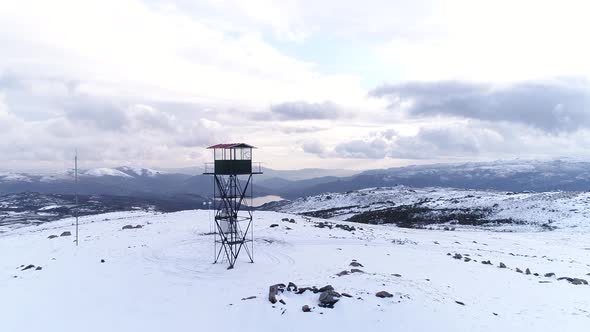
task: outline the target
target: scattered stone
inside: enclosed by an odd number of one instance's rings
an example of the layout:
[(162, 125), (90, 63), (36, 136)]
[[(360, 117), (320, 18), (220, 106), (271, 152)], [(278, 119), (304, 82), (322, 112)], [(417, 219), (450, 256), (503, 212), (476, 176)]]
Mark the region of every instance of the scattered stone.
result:
[(355, 267), (365, 267), (362, 264), (355, 261), (352, 262), (348, 265)]
[(71, 232), (69, 231), (65, 231), (61, 233), (60, 237), (69, 236), (71, 236)]
[(499, 267), (500, 268), (507, 268), (507, 266), (502, 262), (500, 262)]
[(386, 291), (380, 291), (375, 294), (377, 296), (375, 297), (384, 298), (390, 298), (394, 296), (390, 293)]
[(526, 268), (525, 273), (526, 275), (530, 275), (531, 273), (530, 269), (528, 268)]
[(341, 295), (333, 290), (328, 290), (323, 292), (322, 292), (319, 297), (319, 302), (320, 302), (319, 306), (325, 308), (333, 308), (334, 304), (338, 302), (340, 300), (337, 298), (341, 297)]
[(457, 253), (455, 253), (453, 257), (455, 259), (462, 259), (463, 257), (461, 254)]
[(572, 284), (577, 285), (588, 285), (588, 283), (586, 280), (578, 278), (565, 277), (561, 277), (556, 280), (566, 280)]
[(126, 225), (122, 227), (122, 230), (131, 229), (142, 228), (142, 226), (140, 225), (134, 226), (130, 225)]
[(350, 298), (353, 296), (347, 293), (341, 293), (342, 296)]
[(22, 271), (24, 271), (30, 269), (35, 268), (35, 265), (31, 264), (27, 265), (26, 267), (22, 268), (21, 272)]
[(255, 296), (250, 296), (248, 297), (242, 298), (241, 300), (243, 301), (253, 299), (257, 297)]
[(352, 274), (353, 273), (364, 273), (364, 271), (359, 269), (354, 268), (350, 270)]
[(56, 235), (50, 235), (49, 234), (48, 239), (53, 239), (59, 237)]
[(335, 275), (340, 276), (348, 275), (349, 273), (349, 271), (348, 270), (344, 270), (340, 272)]
[(455, 303), (456, 303), (463, 306), (465, 305), (463, 302), (459, 301), (455, 301)]
[(272, 224), (271, 223), (270, 228), (278, 227), (280, 225), (276, 224)]
[(518, 273), (523, 273), (523, 271), (518, 268), (517, 267), (515, 271)]
[(555, 273), (547, 273), (543, 276), (546, 277), (550, 278), (548, 277), (554, 277), (555, 275)]
[(326, 286), (319, 288), (318, 291), (319, 292), (333, 291), (334, 290), (333, 286), (329, 285), (326, 285)]
[(38, 271), (41, 270), (43, 269), (41, 268), (43, 267), (39, 266), (34, 269)]
[(310, 309), (309, 305), (303, 305), (302, 307), (302, 311), (305, 312), (309, 312), (311, 311), (311, 307)]

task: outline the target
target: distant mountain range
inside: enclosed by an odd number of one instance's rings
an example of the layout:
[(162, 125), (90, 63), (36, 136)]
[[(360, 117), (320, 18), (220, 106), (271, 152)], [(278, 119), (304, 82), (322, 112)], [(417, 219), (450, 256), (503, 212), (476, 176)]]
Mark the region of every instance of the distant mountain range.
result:
[[(440, 164), (413, 166), (366, 171), (359, 173), (347, 170), (309, 169), (287, 171), (264, 169), (264, 175), (256, 176), (254, 182), (256, 196), (276, 195), (289, 199), (328, 192), (343, 192), (372, 187), (387, 187), (395, 185), (405, 185), (415, 187), (447, 187), (471, 189), (514, 191), (548, 191), (552, 190), (575, 191), (583, 191), (590, 190), (590, 162), (564, 159), (546, 161), (530, 160), (518, 160), (453, 164)], [(185, 194), (206, 197), (211, 195), (213, 184), (211, 177), (202, 175), (198, 168), (157, 170), (124, 166), (115, 168), (97, 168), (79, 171), (79, 194), (94, 195), (109, 195), (157, 197)], [(0, 194), (23, 192), (70, 194), (75, 191), (72, 171), (66, 173), (40, 174), (0, 172)]]

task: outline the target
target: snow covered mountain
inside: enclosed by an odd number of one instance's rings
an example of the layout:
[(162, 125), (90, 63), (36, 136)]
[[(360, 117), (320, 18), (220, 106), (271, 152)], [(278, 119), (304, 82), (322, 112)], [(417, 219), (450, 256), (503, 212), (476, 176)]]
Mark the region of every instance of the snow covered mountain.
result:
[[(590, 271), (588, 229), (564, 227), (551, 232), (500, 233), (483, 230), (461, 230), (453, 231), (396, 228), (391, 225), (364, 225), (269, 212), (255, 212), (254, 265), (240, 258), (234, 270), (226, 270), (226, 264), (211, 264), (214, 248), (208, 211), (187, 211), (169, 214), (138, 212), (119, 212), (81, 218), (79, 248), (72, 242), (75, 231), (72, 218), (0, 233), (0, 294), (1, 330), (14, 332), (35, 331), (159, 331), (221, 330), (226, 331), (501, 331), (586, 331), (590, 320), (590, 286), (586, 285)], [(269, 285), (294, 283), (279, 294), (275, 304), (269, 302)], [(312, 288), (332, 289), (333, 308), (320, 308), (322, 293)], [(307, 304), (309, 312), (301, 310)], [(128, 224), (135, 228), (123, 229)]]
[(329, 193), (266, 205), (267, 209), (338, 220), (345, 220), (375, 224), (390, 223), (405, 227), (416, 228), (439, 228), (443, 229), (460, 228), (486, 227), (496, 231), (521, 229), (534, 230), (547, 230), (570, 227), (590, 230), (590, 192), (565, 192), (559, 191), (536, 193), (525, 193), (456, 189), (432, 187), (428, 188), (414, 188), (402, 186), (363, 189), (342, 193)]

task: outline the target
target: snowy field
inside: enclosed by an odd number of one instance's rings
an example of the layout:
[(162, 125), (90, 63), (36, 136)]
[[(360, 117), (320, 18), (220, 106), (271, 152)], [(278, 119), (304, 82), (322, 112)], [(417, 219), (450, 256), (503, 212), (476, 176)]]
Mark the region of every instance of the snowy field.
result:
[[(168, 214), (137, 212), (112, 213), (81, 218), (79, 248), (74, 245), (72, 236), (58, 237), (64, 231), (74, 232), (71, 219), (11, 230), (0, 235), (0, 331), (274, 331), (587, 331), (590, 324), (590, 286), (573, 284), (558, 277), (590, 279), (590, 245), (588, 229), (563, 227), (551, 232), (502, 233), (483, 231), (431, 231), (337, 222), (355, 227), (354, 232), (339, 228), (316, 227), (322, 220), (272, 212), (256, 212), (255, 217), (254, 265), (240, 260), (234, 270), (226, 270), (226, 264), (214, 264), (208, 211), (186, 211)], [(342, 296), (332, 309), (318, 307), (318, 295), (308, 290), (302, 294), (286, 291), (278, 296), (285, 304), (268, 302), (269, 285), (289, 282), (304, 287), (332, 285), (337, 292), (351, 294), (350, 298)], [(362, 264), (361, 272), (338, 276), (339, 272), (353, 268), (349, 264), (354, 260)], [(395, 295), (390, 298), (379, 298), (374, 295), (381, 290)], [(137, 229), (121, 230), (127, 224), (144, 226)], [(307, 303), (312, 311), (305, 314), (300, 308)], [(515, 269), (530, 270), (531, 274), (517, 273)], [(449, 255), (461, 254), (462, 259), (455, 259)], [(293, 217), (295, 223), (280, 220)], [(555, 273), (555, 277), (545, 277), (545, 273)], [(498, 268), (501, 261), (508, 268)], [(36, 266), (23, 271), (30, 263)]]

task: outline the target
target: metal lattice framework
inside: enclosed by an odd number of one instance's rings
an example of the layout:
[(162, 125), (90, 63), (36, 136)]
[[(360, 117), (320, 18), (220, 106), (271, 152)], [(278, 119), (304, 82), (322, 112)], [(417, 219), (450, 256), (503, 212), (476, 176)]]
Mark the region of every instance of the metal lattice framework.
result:
[(253, 227), (252, 222), (253, 218), (251, 204), (242, 204), (248, 199), (252, 198), (252, 174), (245, 175), (245, 179), (240, 179), (238, 175), (226, 175), (214, 174), (214, 190), (215, 230), (214, 263), (216, 263), (221, 259), (226, 258), (229, 264), (228, 270), (233, 268), (239, 255), (242, 250), (246, 252), (251, 263), (253, 263)]

